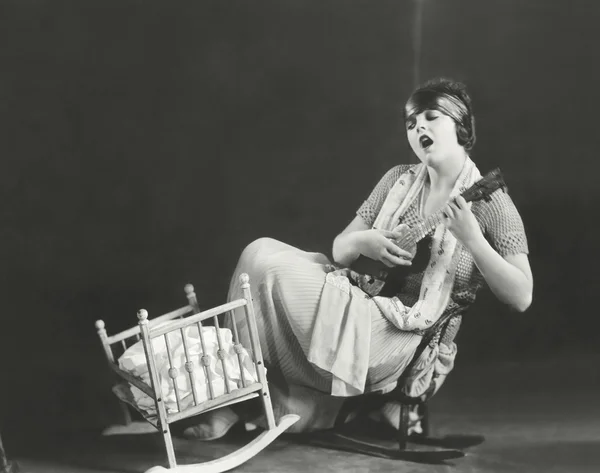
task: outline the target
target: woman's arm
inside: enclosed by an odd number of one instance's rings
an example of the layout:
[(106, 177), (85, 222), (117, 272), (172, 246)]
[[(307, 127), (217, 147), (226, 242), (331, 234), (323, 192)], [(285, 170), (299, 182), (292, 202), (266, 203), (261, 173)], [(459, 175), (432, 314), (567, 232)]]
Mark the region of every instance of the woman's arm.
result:
[(520, 312), (524, 312), (532, 304), (533, 278), (527, 255), (522, 253), (502, 257), (495, 251), (482, 234), (468, 241), (466, 247), (471, 253), (478, 268), (492, 291), (498, 299)]
[(533, 283), (533, 277), (527, 255), (523, 253), (507, 255), (503, 257), (495, 250), (485, 238), (477, 221), (463, 197), (459, 197), (443, 210), (447, 217), (445, 223), (450, 230), (463, 245), (470, 251), (476, 264), (491, 290), (499, 300), (521, 312), (525, 311), (530, 305), (532, 301)]
[(333, 243), (332, 254), (334, 261), (342, 266), (348, 266), (357, 259), (360, 254), (358, 247), (358, 240), (360, 237), (360, 232), (364, 232), (370, 228), (358, 214), (343, 231), (335, 238)]
[(335, 262), (342, 266), (347, 267), (351, 265), (361, 254), (373, 259), (381, 261), (389, 267), (400, 265), (410, 265), (411, 254), (399, 248), (399, 247), (390, 240), (401, 236), (397, 233), (380, 230), (371, 229), (363, 219), (357, 215), (343, 231), (334, 239), (332, 251), (332, 255)]

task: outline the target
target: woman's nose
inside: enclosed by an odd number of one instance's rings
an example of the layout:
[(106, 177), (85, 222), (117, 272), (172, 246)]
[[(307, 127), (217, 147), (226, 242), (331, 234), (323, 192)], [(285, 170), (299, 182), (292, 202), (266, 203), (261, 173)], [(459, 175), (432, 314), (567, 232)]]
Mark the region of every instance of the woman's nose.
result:
[(415, 120), (415, 126), (416, 130), (424, 130), (426, 125), (425, 122), (426, 122), (422, 116), (417, 116)]

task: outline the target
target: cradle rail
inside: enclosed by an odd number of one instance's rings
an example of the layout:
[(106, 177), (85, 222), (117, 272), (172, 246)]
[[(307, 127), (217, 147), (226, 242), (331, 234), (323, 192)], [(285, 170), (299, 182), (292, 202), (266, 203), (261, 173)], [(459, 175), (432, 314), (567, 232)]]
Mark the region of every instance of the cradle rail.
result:
[[(138, 311), (138, 325), (111, 336), (107, 335), (104, 321), (98, 320), (96, 325), (110, 368), (117, 377), (136, 387), (153, 400), (156, 410), (156, 417), (136, 407), (135, 402), (121, 401), (126, 423), (131, 423), (131, 417), (126, 404), (132, 405), (142, 416), (163, 434), (170, 469), (177, 467), (169, 424), (214, 409), (255, 398), (260, 396), (262, 403), (268, 430), (259, 436), (253, 447), (247, 446), (240, 449), (235, 461), (222, 459), (212, 462), (209, 470), (203, 468), (197, 471), (214, 471), (219, 468), (229, 469), (240, 464), (239, 459), (253, 456), (299, 419), (299, 416), (284, 416), (277, 425), (273, 413), (252, 301), (248, 276), (243, 274), (239, 277), (244, 297), (204, 311), (200, 311), (193, 286), (189, 284), (184, 287), (189, 304), (150, 320), (145, 309)], [(150, 380), (149, 384), (121, 369), (115, 359), (114, 347), (119, 346), (126, 351), (128, 341), (142, 341)], [(249, 352), (257, 380), (246, 380), (242, 359), (245, 349), (240, 343), (233, 309), (244, 308), (251, 346)], [(213, 374), (210, 369), (211, 357), (208, 352), (202, 323), (211, 318), (218, 347), (215, 362), (221, 365), (224, 394), (217, 394), (213, 385)], [(232, 382), (226, 361), (227, 354), (218, 316), (227, 313), (231, 314), (231, 322), (234, 354), (239, 370), (241, 386)], [(167, 379), (160, 375), (154, 351), (154, 339), (164, 338), (168, 362)], [(183, 369), (175, 363), (170, 336), (174, 333), (181, 338), (184, 357)], [(177, 409), (168, 413), (162, 388), (165, 379), (173, 389)], [(201, 355), (192, 355), (186, 333), (190, 330), (196, 330), (201, 344)], [(185, 395), (185, 407), (178, 382), (183, 375), (187, 376), (192, 396)], [(196, 377), (199, 371), (203, 373), (206, 386), (206, 399), (202, 399), (198, 390)]]

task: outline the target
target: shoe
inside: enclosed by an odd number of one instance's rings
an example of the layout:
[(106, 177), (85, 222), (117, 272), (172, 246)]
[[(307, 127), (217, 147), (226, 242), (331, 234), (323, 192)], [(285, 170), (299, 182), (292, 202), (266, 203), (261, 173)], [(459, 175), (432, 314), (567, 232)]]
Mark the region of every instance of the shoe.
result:
[(240, 417), (228, 406), (205, 413), (200, 416), (200, 422), (193, 426), (186, 428), (183, 433), (184, 437), (204, 441), (209, 441), (219, 439), (225, 436), (234, 425), (240, 421)]
[[(393, 402), (388, 402), (378, 412), (374, 413), (380, 417), (376, 420), (382, 420), (384, 421), (397, 430), (399, 427), (399, 418), (401, 406), (399, 403)], [(418, 412), (418, 406), (415, 405), (410, 408), (408, 415), (408, 428), (407, 435), (412, 435), (413, 434), (418, 435), (423, 433), (423, 430), (421, 422), (421, 417)]]

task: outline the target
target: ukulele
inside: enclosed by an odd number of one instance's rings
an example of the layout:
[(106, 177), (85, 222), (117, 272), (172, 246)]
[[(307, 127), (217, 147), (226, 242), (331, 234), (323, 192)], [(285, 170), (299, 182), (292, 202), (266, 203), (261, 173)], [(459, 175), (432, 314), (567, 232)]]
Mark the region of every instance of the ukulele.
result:
[[(411, 254), (412, 258), (412, 265), (408, 267), (403, 266), (389, 267), (380, 261), (361, 255), (350, 265), (350, 269), (360, 274), (367, 275), (385, 282), (379, 294), (383, 296), (394, 296), (409, 274), (423, 271), (429, 262), (430, 256), (430, 238), (428, 234), (442, 222), (444, 217), (442, 210), (438, 210), (423, 221), (412, 227), (405, 226), (400, 231), (401, 236), (393, 241), (398, 246)], [(499, 189), (506, 191), (506, 185), (500, 170), (496, 168), (488, 173), (460, 195), (468, 202), (483, 200), (490, 201), (493, 193)]]

